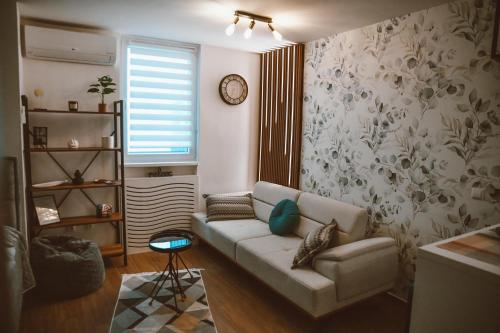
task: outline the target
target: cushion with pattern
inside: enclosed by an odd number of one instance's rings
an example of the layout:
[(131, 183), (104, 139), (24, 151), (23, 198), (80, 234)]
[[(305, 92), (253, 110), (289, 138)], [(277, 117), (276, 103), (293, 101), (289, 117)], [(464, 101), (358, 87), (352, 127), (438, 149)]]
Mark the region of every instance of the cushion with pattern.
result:
[(303, 240), (293, 260), (292, 269), (310, 264), (312, 261), (315, 255), (329, 247), (331, 243), (334, 236), (337, 224), (335, 220), (331, 220), (333, 221), (329, 224), (321, 227), (309, 232)]
[(206, 198), (207, 216), (207, 222), (223, 220), (246, 219), (254, 219), (255, 217), (252, 200), (252, 196), (250, 193), (245, 195), (226, 195), (220, 194), (210, 195)]

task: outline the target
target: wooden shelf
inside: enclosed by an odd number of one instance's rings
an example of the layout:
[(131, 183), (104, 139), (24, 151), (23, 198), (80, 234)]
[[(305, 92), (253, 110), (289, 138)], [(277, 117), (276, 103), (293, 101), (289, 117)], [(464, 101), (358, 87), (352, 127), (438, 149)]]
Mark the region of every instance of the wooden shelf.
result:
[(39, 227), (43, 229), (50, 229), (66, 227), (75, 226), (87, 225), (107, 223), (114, 222), (118, 222), (122, 220), (122, 216), (121, 213), (114, 213), (109, 217), (84, 216), (73, 217), (61, 218), (61, 222), (40, 226)]
[(102, 183), (86, 182), (80, 185), (70, 184), (63, 184), (55, 186), (47, 187), (40, 187), (42, 188), (34, 187), (32, 185), (31, 191), (34, 192), (38, 192), (53, 191), (62, 190), (83, 189), (98, 188), (117, 187), (121, 186), (121, 182), (117, 181), (113, 182), (115, 183), (110, 184)]
[[(58, 110), (37, 110), (31, 109), (27, 112), (34, 113), (43, 113), (68, 114), (72, 114), (72, 115), (76, 114), (105, 115), (114, 115), (115, 113), (114, 112), (106, 112), (86, 111), (78, 111)], [(120, 112), (115, 114), (120, 117)]]
[(39, 148), (34, 147), (30, 148), (31, 153), (32, 152), (76, 152), (97, 151), (119, 151), (122, 149), (120, 148), (113, 148), (91, 147), (81, 147), (77, 148), (59, 147), (55, 147)]
[[(125, 182), (124, 149), (124, 100), (111, 102), (106, 112), (100, 112), (96, 110), (71, 111), (64, 109), (37, 109), (29, 105), (27, 96), (21, 96), (23, 107), (25, 111), (25, 122), (23, 126), (23, 151), (26, 183), (28, 191), (26, 199), (28, 203), (27, 218), (29, 222), (29, 236), (34, 237), (42, 231), (47, 229), (56, 230), (63, 235), (67, 232), (66, 227), (112, 223), (119, 240), (115, 243), (101, 247), (102, 257), (123, 256), (123, 262), (127, 266), (126, 225), (126, 217), (124, 210), (126, 205), (123, 187)], [(103, 116), (112, 116), (112, 118), (106, 118), (106, 128), (104, 123), (94, 130), (102, 131), (111, 125), (116, 147), (111, 148), (93, 147), (91, 142), (86, 146), (73, 149), (64, 145), (52, 147), (31, 145), (33, 133), (30, 119), (34, 118), (39, 120), (43, 117), (62, 117), (75, 115), (94, 117)], [(70, 182), (55, 186), (45, 187), (33, 187), (32, 177), (34, 165), (32, 165), (33, 153), (46, 153), (58, 168), (70, 178), (74, 170), (68, 170), (57, 160), (63, 157), (61, 153), (88, 152), (93, 156), (87, 164), (81, 166), (79, 170), (86, 170), (93, 166), (99, 154), (106, 151), (115, 153), (108, 156), (113, 159), (113, 163), (107, 163), (108, 167), (115, 172), (111, 183), (107, 184), (103, 182), (93, 182), (93, 178), (88, 178), (83, 184), (75, 185)], [(85, 189), (112, 188), (115, 192), (113, 206), (122, 212), (115, 212), (109, 217), (99, 218), (94, 215), (59, 218), (61, 222), (42, 226), (38, 225), (36, 211), (33, 206), (33, 197), (56, 193), (51, 191), (59, 191), (63, 190), (61, 198), (58, 202), (58, 206), (68, 203), (67, 199), (73, 189), (82, 191), (94, 209), (95, 202), (91, 195), (96, 194)], [(64, 124), (52, 124), (48, 126), (64, 127)], [(81, 214), (94, 214), (93, 209)], [(71, 213), (70, 206), (64, 209)], [(97, 146), (100, 142), (92, 142)], [(44, 167), (37, 165), (38, 169)], [(73, 211), (74, 215), (79, 214)]]
[(100, 249), (102, 257), (109, 257), (120, 256), (124, 254), (124, 250), (122, 244), (118, 243), (114, 244), (106, 245), (100, 247)]

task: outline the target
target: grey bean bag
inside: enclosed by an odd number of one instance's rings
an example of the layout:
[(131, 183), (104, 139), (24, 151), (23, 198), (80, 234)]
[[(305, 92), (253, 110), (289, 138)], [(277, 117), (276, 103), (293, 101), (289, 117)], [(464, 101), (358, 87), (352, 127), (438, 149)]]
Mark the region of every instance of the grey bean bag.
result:
[(94, 291), (101, 287), (105, 277), (105, 271), (103, 261), (98, 246), (92, 241), (80, 239), (68, 236), (49, 236), (45, 237), (37, 237), (32, 240), (31, 255), (31, 261), (35, 275), (38, 292), (43, 296), (55, 298), (71, 298), (81, 296)]

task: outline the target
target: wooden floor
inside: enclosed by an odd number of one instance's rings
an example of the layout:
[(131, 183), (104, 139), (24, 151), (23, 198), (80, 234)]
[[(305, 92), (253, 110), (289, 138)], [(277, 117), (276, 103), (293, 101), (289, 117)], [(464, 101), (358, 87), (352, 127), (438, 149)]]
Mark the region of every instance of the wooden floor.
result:
[[(405, 332), (406, 322), (406, 304), (386, 294), (380, 295), (344, 309), (316, 322), (289, 302), (210, 247), (202, 244), (184, 253), (183, 257), (189, 267), (204, 268), (203, 277), (212, 314), (219, 333), (258, 333), (333, 332), (337, 333), (348, 332), (381, 332), (385, 333), (398, 332)], [(127, 267), (122, 266), (122, 261), (118, 258), (107, 264), (106, 279), (102, 288), (87, 296), (73, 300), (54, 302), (41, 301), (32, 295), (26, 296), (20, 332), (32, 333), (107, 333), (109, 327), (121, 281), (121, 274), (126, 273), (157, 271), (163, 269), (166, 257), (156, 253), (144, 253), (129, 256), (129, 263)]]

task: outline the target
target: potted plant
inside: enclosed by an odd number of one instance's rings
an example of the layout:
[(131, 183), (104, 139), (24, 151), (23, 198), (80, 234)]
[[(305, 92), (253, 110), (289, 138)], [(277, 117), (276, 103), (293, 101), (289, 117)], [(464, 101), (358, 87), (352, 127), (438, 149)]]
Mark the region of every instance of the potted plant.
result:
[(115, 87), (116, 85), (111, 77), (106, 75), (97, 79), (98, 82), (90, 85), (90, 88), (88, 89), (88, 93), (94, 93), (98, 94), (101, 98), (101, 103), (99, 103), (99, 112), (107, 112), (107, 105), (104, 101), (104, 96), (108, 94), (114, 93), (116, 89)]

